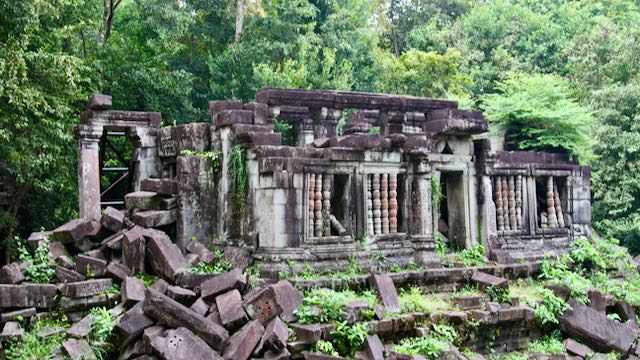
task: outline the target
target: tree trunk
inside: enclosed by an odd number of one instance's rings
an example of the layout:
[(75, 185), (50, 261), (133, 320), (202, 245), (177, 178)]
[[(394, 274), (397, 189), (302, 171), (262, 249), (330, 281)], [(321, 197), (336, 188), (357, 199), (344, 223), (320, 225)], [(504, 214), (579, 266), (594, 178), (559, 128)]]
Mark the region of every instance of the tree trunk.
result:
[[(31, 188), (31, 184), (21, 184), (18, 189), (18, 190), (14, 195), (13, 201), (8, 209), (9, 217), (9, 226), (7, 234), (5, 241), (11, 241), (14, 235), (15, 229), (15, 223), (17, 216), (19, 210), (25, 197)], [(11, 263), (10, 255), (9, 251), (5, 248), (5, 263)]]
[(244, 0), (236, 0), (236, 20), (235, 37), (235, 41), (236, 43), (240, 42), (243, 29), (244, 15)]
[(103, 47), (106, 47), (111, 34), (113, 21), (116, 9), (121, 4), (122, 0), (103, 0), (104, 9), (103, 42)]

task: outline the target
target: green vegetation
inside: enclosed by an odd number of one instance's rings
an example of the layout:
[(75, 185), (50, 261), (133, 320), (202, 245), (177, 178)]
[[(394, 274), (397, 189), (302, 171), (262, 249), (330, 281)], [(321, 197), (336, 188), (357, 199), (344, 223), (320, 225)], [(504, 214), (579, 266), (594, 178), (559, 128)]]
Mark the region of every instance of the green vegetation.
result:
[(412, 287), (408, 290), (401, 289), (399, 294), (401, 307), (401, 311), (404, 313), (411, 312), (418, 312), (431, 313), (440, 310), (450, 309), (454, 307), (452, 304), (433, 294), (423, 294), (419, 288), (415, 287)]
[(28, 328), (25, 328), (25, 332), (22, 338), (18, 340), (10, 340), (4, 354), (7, 359), (22, 360), (42, 359), (51, 358), (55, 350), (60, 348), (65, 339), (65, 333), (56, 334), (46, 337), (40, 337), (37, 333), (48, 327), (67, 327), (63, 319), (44, 319), (36, 322)]
[(218, 274), (225, 273), (229, 271), (233, 268), (232, 264), (225, 258), (223, 252), (219, 249), (213, 249), (212, 252), (214, 256), (214, 260), (210, 263), (201, 262), (196, 265), (189, 268), (188, 271), (194, 274)]
[(559, 331), (555, 331), (550, 335), (545, 336), (535, 341), (530, 342), (527, 348), (528, 351), (533, 352), (552, 355), (564, 354), (566, 351), (564, 346), (562, 343), (562, 336)]
[(449, 350), (451, 344), (457, 342), (459, 338), (459, 334), (457, 332), (452, 326), (443, 324), (434, 324), (431, 331), (428, 336), (417, 338), (408, 338), (401, 340), (399, 344), (394, 349), (396, 353), (411, 355), (422, 355), (430, 359), (435, 359), (443, 352)]
[(345, 321), (336, 323), (336, 328), (332, 333), (333, 336), (332, 343), (335, 349), (342, 355), (351, 358), (355, 353), (357, 349), (362, 347), (366, 338), (368, 335), (368, 331), (364, 324), (361, 323), (349, 324)]
[(458, 258), (462, 261), (464, 267), (470, 267), (481, 266), (486, 264), (487, 260), (484, 254), (484, 246), (481, 244), (479, 244), (470, 249), (465, 249), (456, 254)]
[(321, 323), (325, 323), (343, 320), (344, 310), (349, 303), (355, 301), (363, 301), (368, 303), (372, 307), (378, 304), (378, 300), (376, 295), (370, 291), (366, 291), (359, 294), (353, 291), (349, 290), (338, 291), (326, 289), (314, 289), (305, 294), (303, 302), (299, 309), (295, 314), (301, 324)]
[(202, 157), (210, 161), (211, 165), (211, 170), (214, 175), (219, 171), (220, 167), (220, 158), (222, 154), (220, 151), (212, 151), (198, 152), (194, 152), (190, 150), (182, 150), (180, 154), (182, 156), (195, 156)]
[(51, 282), (55, 275), (55, 270), (52, 262), (49, 258), (49, 239), (45, 238), (37, 247), (33, 255), (29, 251), (23, 243), (20, 244), (18, 248), (20, 261), (29, 263), (25, 270), (27, 281), (46, 284)]
[(297, 142), (293, 125), (285, 121), (276, 120), (274, 124), (274, 131), (282, 134), (282, 144), (289, 146), (295, 146)]
[(235, 145), (231, 150), (229, 158), (228, 170), (231, 174), (232, 180), (233, 201), (238, 211), (243, 212), (246, 199), (246, 190), (248, 175), (247, 171), (246, 150), (239, 145)]

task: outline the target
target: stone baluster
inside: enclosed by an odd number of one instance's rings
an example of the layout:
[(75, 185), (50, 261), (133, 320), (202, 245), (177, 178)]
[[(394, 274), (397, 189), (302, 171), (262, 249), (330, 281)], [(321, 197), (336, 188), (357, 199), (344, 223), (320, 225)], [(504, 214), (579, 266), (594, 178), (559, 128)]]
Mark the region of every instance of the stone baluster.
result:
[(316, 237), (322, 236), (322, 178), (322, 174), (316, 174), (315, 187), (315, 203), (314, 208), (315, 220), (315, 224), (314, 233)]
[(510, 226), (511, 230), (516, 230), (518, 229), (516, 217), (515, 189), (514, 176), (508, 176), (508, 200), (509, 218)]
[(563, 228), (566, 226), (564, 219), (561, 201), (557, 185), (558, 184), (554, 182), (553, 188), (554, 192), (554, 199), (556, 215), (558, 223), (558, 227)]
[(547, 194), (546, 192), (547, 200), (547, 217), (548, 227), (553, 228), (557, 228), (558, 224), (558, 220), (556, 214), (554, 196), (554, 185), (553, 176), (547, 177), (546, 186)]
[(515, 182), (515, 190), (516, 212), (516, 221), (518, 230), (523, 228), (522, 215), (522, 176), (517, 174)]
[(322, 226), (324, 236), (330, 236), (331, 234), (330, 221), (329, 217), (330, 213), (330, 198), (331, 194), (330, 187), (331, 176), (327, 175), (323, 176), (322, 189), (322, 195), (323, 199), (322, 206)]
[(308, 234), (310, 238), (314, 235), (314, 231), (315, 225), (314, 221), (315, 193), (315, 174), (309, 174), (309, 202), (308, 225)]
[(390, 233), (398, 233), (398, 221), (397, 217), (398, 213), (397, 188), (397, 174), (389, 174), (389, 229)]
[(501, 177), (501, 188), (502, 206), (504, 222), (504, 227), (506, 231), (511, 230), (509, 218), (508, 194), (508, 181), (506, 176), (502, 176), (504, 177)]
[(381, 189), (380, 193), (381, 205), (381, 224), (383, 234), (389, 234), (389, 213), (388, 209), (389, 205), (388, 200), (388, 174), (381, 174)]
[(381, 212), (380, 207), (381, 209), (380, 192), (380, 178), (378, 174), (372, 174), (373, 182), (372, 180), (373, 196), (373, 214), (374, 234), (381, 234)]
[(502, 184), (500, 176), (494, 176), (494, 198), (495, 202), (496, 214), (497, 226), (499, 231), (504, 231), (504, 215), (502, 205), (502, 196), (501, 192)]
[(367, 176), (367, 224), (368, 234), (374, 235), (373, 209), (373, 204), (372, 179), (373, 175), (369, 174)]

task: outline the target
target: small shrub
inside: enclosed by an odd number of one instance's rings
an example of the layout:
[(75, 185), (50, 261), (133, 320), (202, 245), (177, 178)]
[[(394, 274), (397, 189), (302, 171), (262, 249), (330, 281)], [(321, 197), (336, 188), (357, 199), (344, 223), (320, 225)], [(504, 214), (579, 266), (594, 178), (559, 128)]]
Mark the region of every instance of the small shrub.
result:
[(449, 350), (450, 346), (448, 342), (436, 339), (432, 337), (422, 337), (418, 338), (406, 338), (400, 341), (399, 345), (395, 346), (394, 351), (400, 354), (411, 355), (422, 355), (429, 359), (435, 359), (439, 357), (441, 353)]
[(55, 275), (55, 270), (52, 266), (52, 263), (49, 258), (49, 239), (45, 238), (39, 245), (32, 256), (27, 249), (23, 247), (19, 250), (20, 256), (20, 260), (23, 261), (30, 262), (26, 269), (26, 279), (31, 282), (45, 284), (50, 283)]
[(484, 248), (482, 244), (479, 244), (474, 247), (470, 249), (466, 249), (461, 251), (458, 255), (459, 258), (462, 262), (464, 267), (469, 267), (480, 266), (485, 265), (487, 261), (484, 254)]
[(30, 330), (25, 332), (21, 339), (10, 340), (4, 354), (6, 359), (21, 360), (44, 359), (53, 358), (54, 351), (60, 348), (65, 338), (65, 333), (54, 334), (50, 336), (44, 337), (39, 336), (38, 332), (48, 326), (63, 326), (62, 321), (48, 319), (38, 321), (32, 326)]
[(562, 342), (561, 334), (557, 331), (554, 331), (551, 335), (545, 336), (540, 339), (529, 343), (528, 347), (528, 351), (533, 352), (551, 355), (557, 355), (565, 353), (565, 348)]
[(451, 308), (451, 304), (433, 295), (428, 295), (422, 294), (421, 290), (417, 287), (411, 287), (408, 291), (402, 290), (400, 292), (400, 301), (402, 312), (420, 312), (429, 313), (440, 310)]
[(326, 354), (332, 356), (339, 356), (339, 353), (336, 351), (331, 342), (320, 340), (314, 345), (313, 351), (316, 352)]
[(347, 304), (354, 301), (365, 301), (372, 307), (378, 303), (377, 297), (374, 293), (367, 291), (357, 294), (351, 290), (339, 291), (324, 289), (315, 289), (306, 294), (302, 304), (299, 309), (295, 314), (301, 324), (321, 323), (325, 323), (333, 321), (341, 321), (343, 318), (344, 310)]
[(455, 343), (459, 338), (459, 334), (453, 326), (446, 324), (434, 324), (432, 327), (432, 332), (430, 335), (436, 339), (450, 343)]
[(543, 299), (541, 303), (534, 305), (534, 313), (535, 317), (542, 325), (551, 324), (559, 324), (557, 317), (570, 308), (570, 306), (562, 299), (558, 297), (549, 289), (540, 289)]
[(336, 328), (333, 333), (333, 338), (332, 343), (337, 350), (339, 354), (343, 356), (352, 357), (356, 350), (362, 347), (366, 338), (368, 335), (368, 331), (364, 324), (360, 323), (356, 323), (350, 326), (346, 321), (336, 323)]

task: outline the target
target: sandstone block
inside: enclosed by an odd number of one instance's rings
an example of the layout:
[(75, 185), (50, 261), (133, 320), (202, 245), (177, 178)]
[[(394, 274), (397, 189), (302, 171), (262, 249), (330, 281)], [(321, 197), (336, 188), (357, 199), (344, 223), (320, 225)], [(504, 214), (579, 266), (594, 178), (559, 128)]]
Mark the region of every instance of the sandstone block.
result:
[(129, 276), (131, 275), (131, 270), (127, 266), (115, 261), (111, 261), (107, 266), (106, 271), (106, 275), (121, 282), (125, 280)]
[(200, 285), (202, 298), (207, 299), (211, 298), (234, 289), (243, 289), (246, 284), (246, 278), (240, 269), (236, 268), (224, 274), (214, 276)]
[(194, 303), (198, 296), (192, 291), (178, 286), (169, 286), (167, 289), (166, 295), (175, 300), (181, 303), (186, 306), (190, 306)]
[(245, 301), (245, 308), (252, 319), (259, 319), (264, 325), (275, 316), (279, 316), (283, 321), (288, 322), (296, 320), (295, 316), (293, 315), (294, 311), (298, 309), (302, 302), (303, 296), (295, 289), (291, 283), (285, 280), (268, 286), (251, 297), (246, 296)]
[(0, 313), (0, 323), (4, 323), (15, 320), (19, 318), (28, 319), (36, 314), (36, 310), (37, 309), (34, 307), (23, 309), (7, 312)]
[(260, 321), (255, 320), (250, 322), (246, 325), (229, 339), (229, 342), (223, 354), (224, 359), (231, 360), (244, 360), (248, 359), (259, 342), (265, 330)]
[(579, 343), (573, 339), (567, 338), (562, 342), (565, 348), (568, 353), (578, 356), (584, 359), (586, 359), (592, 356), (594, 352), (591, 349), (584, 345)]
[(107, 207), (104, 211), (101, 217), (100, 223), (103, 227), (112, 232), (118, 232), (123, 228), (125, 215), (120, 211), (112, 207)]
[(471, 281), (477, 284), (484, 289), (491, 287), (498, 288), (508, 288), (508, 280), (504, 278), (498, 277), (488, 274), (481, 272), (477, 271), (471, 276)]
[(68, 356), (73, 360), (90, 360), (97, 359), (94, 353), (89, 344), (86, 340), (72, 339), (68, 339), (62, 344), (65, 351)]
[(93, 319), (93, 315), (89, 314), (76, 323), (67, 330), (67, 334), (70, 336), (79, 337), (86, 337), (91, 331)]
[(144, 191), (135, 191), (137, 192), (132, 192), (125, 195), (125, 205), (127, 210), (135, 209), (144, 211), (158, 208), (159, 204), (160, 198), (156, 192)]
[(141, 182), (141, 190), (143, 191), (154, 192), (158, 194), (167, 195), (176, 195), (178, 187), (176, 181), (165, 179), (153, 179), (149, 178), (145, 179)]
[(141, 274), (145, 272), (144, 266), (145, 262), (146, 242), (140, 227), (136, 226), (124, 233), (122, 241), (122, 257), (124, 265), (131, 270), (132, 274)]
[(155, 335), (150, 338), (150, 345), (154, 352), (163, 359), (170, 360), (179, 360), (222, 359), (215, 350), (212, 349), (206, 342), (184, 327), (180, 327), (174, 330), (166, 330), (163, 334)]
[(56, 286), (51, 284), (23, 284), (21, 285), (0, 285), (0, 308), (22, 308), (35, 307), (40, 309), (47, 308), (51, 308), (55, 303), (54, 298), (56, 294)]
[(76, 219), (72, 220), (65, 224), (53, 230), (52, 237), (54, 241), (58, 241), (64, 244), (72, 244), (83, 238), (93, 232), (96, 225), (92, 220), (83, 218), (81, 219)]
[(0, 283), (5, 284), (18, 284), (25, 280), (25, 276), (21, 266), (18, 262), (14, 262), (0, 268)]
[(192, 253), (197, 254), (200, 258), (200, 260), (206, 263), (212, 263), (215, 259), (213, 253), (206, 248), (203, 244), (195, 240), (193, 240), (187, 244), (186, 250)]
[(106, 273), (107, 261), (102, 259), (92, 257), (85, 255), (79, 255), (76, 259), (76, 272), (77, 272), (85, 276), (93, 275), (91, 276), (102, 276)]
[(384, 360), (384, 347), (381, 341), (378, 336), (374, 334), (375, 335), (368, 336), (365, 340), (365, 351), (367, 360)]
[(242, 298), (239, 291), (236, 288), (226, 293), (219, 295), (215, 298), (216, 305), (220, 315), (220, 318), (226, 329), (235, 329), (241, 326), (248, 321), (247, 315), (242, 305)]
[(126, 344), (139, 337), (146, 328), (152, 326), (155, 322), (147, 316), (143, 310), (143, 303), (140, 302), (133, 307), (122, 316), (115, 328), (121, 344)]
[(17, 322), (7, 322), (4, 326), (2, 331), (1, 336), (3, 339), (12, 338), (18, 338), (23, 336), (24, 335), (24, 331)]
[(93, 280), (89, 280), (76, 282), (67, 283), (62, 287), (61, 291), (64, 296), (75, 298), (85, 297), (89, 297), (95, 295), (105, 292), (113, 285), (112, 279), (97, 279)]
[(372, 274), (368, 279), (369, 284), (371, 288), (375, 290), (378, 294), (383, 304), (387, 310), (394, 312), (400, 312), (400, 304), (398, 295), (394, 284), (392, 280), (388, 275), (382, 274)]
[(175, 223), (177, 219), (177, 210), (174, 209), (170, 210), (147, 210), (134, 213), (133, 219), (134, 223), (149, 228), (153, 228), (167, 225)]
[(177, 273), (184, 270), (189, 266), (180, 250), (175, 244), (171, 242), (170, 238), (163, 232), (155, 230), (156, 231), (146, 232), (145, 236), (147, 239), (147, 247), (151, 254), (152, 264), (157, 272), (162, 275), (171, 280), (174, 280)]
[(123, 303), (127, 304), (132, 303), (143, 301), (145, 296), (145, 289), (143, 281), (141, 279), (134, 277), (126, 277), (122, 284), (121, 298)]
[(205, 316), (209, 311), (209, 306), (202, 298), (198, 298), (190, 307), (190, 309), (203, 316)]

